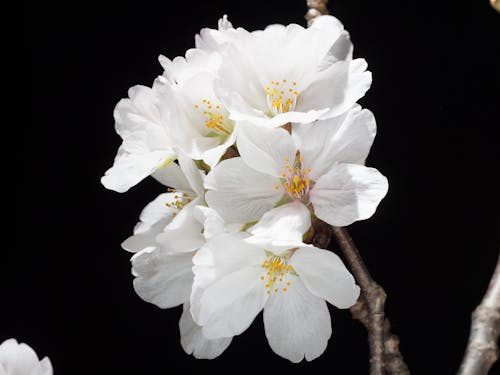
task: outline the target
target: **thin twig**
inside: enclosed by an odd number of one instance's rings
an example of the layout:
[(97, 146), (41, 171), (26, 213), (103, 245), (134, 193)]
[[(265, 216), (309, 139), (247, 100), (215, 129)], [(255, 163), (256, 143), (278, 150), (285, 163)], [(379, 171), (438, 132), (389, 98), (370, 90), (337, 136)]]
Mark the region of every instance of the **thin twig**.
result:
[(384, 307), (386, 296), (385, 292), (372, 278), (359, 252), (346, 229), (342, 227), (332, 227), (333, 233), (355, 277), (361, 288), (368, 310), (368, 331), (370, 351), (370, 375), (381, 375), (385, 374), (385, 364), (384, 357), (385, 353), (384, 342)]
[[(409, 375), (410, 372), (399, 349), (399, 339), (397, 335), (391, 333), (391, 325), (389, 320), (386, 316), (384, 323), (383, 331), (384, 337), (384, 354), (385, 370), (387, 374), (402, 375)], [(350, 309), (353, 318), (361, 322), (368, 331), (369, 327), (369, 316), (366, 299), (362, 295), (355, 304)]]
[(307, 0), (308, 11), (307, 12), (305, 16), (306, 21), (307, 19), (308, 26), (311, 26), (312, 23), (316, 17), (329, 14), (327, 7), (328, 0)]
[(482, 375), (487, 374), (492, 365), (498, 358), (498, 351), (497, 342), (500, 332), (500, 254), (496, 267), (488, 288), (481, 302), (472, 314), (471, 331), (466, 351), (458, 375)]
[[(392, 375), (409, 375), (410, 372), (399, 349), (399, 340), (398, 336), (391, 333), (391, 327), (389, 319), (385, 318), (383, 325), (384, 351), (384, 360), (386, 373)], [(313, 219), (312, 234), (309, 241), (315, 246), (319, 248), (328, 249), (331, 241), (333, 228), (329, 225), (318, 219)], [(361, 322), (369, 332), (370, 327), (369, 316), (370, 315), (366, 298), (363, 292), (356, 304), (350, 308), (353, 318)], [(359, 257), (363, 263), (363, 268), (368, 272), (360, 256)], [(369, 277), (370, 281), (374, 283), (373, 279)]]

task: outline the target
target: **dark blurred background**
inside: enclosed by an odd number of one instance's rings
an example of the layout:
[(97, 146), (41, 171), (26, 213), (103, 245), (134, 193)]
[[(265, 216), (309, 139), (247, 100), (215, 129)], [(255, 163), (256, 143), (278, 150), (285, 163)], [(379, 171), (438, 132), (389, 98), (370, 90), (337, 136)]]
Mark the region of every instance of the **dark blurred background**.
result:
[[(332, 309), (334, 332), (326, 352), (316, 361), (294, 365), (274, 354), (268, 346), (260, 315), (248, 331), (237, 338), (219, 359), (204, 361), (185, 355), (179, 343), (177, 324), (182, 308), (163, 310), (142, 301), (133, 291), (129, 256), (119, 245), (130, 234), (142, 208), (164, 188), (150, 178), (123, 195), (102, 188), (99, 177), (110, 167), (121, 139), (114, 133), (113, 107), (134, 84), (150, 85), (162, 70), (156, 58), (160, 53), (172, 58), (194, 46), (194, 35), (203, 27), (216, 27), (218, 18), (227, 13), (234, 25), (254, 30), (272, 23), (305, 23), (306, 0), (259, 1), (145, 1), (38, 3), (24, 6), (25, 45), (31, 64), (27, 85), (31, 91), (30, 124), (21, 112), (18, 156), (23, 162), (17, 181), (16, 236), (15, 260), (1, 263), (8, 282), (1, 285), (0, 342), (12, 336), (32, 346), (40, 356), (50, 356), (57, 375), (126, 373), (155, 374), (201, 371), (308, 372), (326, 371), (336, 374), (366, 374), (368, 370), (368, 349), (365, 329), (344, 310)], [(372, 274), (388, 293), (386, 311), (401, 342), (401, 349), (413, 374), (453, 374), (459, 365), (469, 332), (470, 314), (481, 299), (495, 265), (500, 245), (500, 190), (498, 182), (500, 155), (500, 17), (485, 0), (445, 2), (431, 1), (372, 1), (330, 0), (329, 8), (352, 35), (355, 57), (365, 57), (373, 74), (373, 85), (360, 104), (375, 112), (379, 132), (367, 164), (377, 168), (389, 178), (390, 190), (372, 219), (352, 225), (350, 230)]]

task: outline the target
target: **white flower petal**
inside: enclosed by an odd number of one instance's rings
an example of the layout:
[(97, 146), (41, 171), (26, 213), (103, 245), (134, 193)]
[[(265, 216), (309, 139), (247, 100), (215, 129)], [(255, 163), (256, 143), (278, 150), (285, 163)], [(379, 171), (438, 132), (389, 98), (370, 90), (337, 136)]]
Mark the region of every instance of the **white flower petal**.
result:
[(368, 154), (376, 133), (376, 125), (374, 115), (368, 110), (362, 110), (357, 104), (354, 108), (340, 116), (310, 124), (302, 124), (294, 125), (292, 135), (304, 161), (303, 168), (311, 168), (309, 176), (312, 180), (316, 180), (330, 169), (335, 163), (344, 163), (363, 164)]
[(181, 169), (185, 176), (188, 181), (192, 191), (194, 191), (197, 195), (202, 197), (204, 193), (202, 172), (197, 168), (193, 160), (188, 157), (185, 154), (181, 153), (179, 155), (179, 164)]
[(164, 123), (169, 115), (169, 108), (160, 103), (156, 90), (143, 86), (134, 86), (129, 91), (129, 99), (122, 99), (117, 105), (114, 112), (116, 132), (122, 137), (123, 142), (119, 149), (112, 168), (106, 172), (101, 181), (106, 188), (121, 192), (127, 191), (131, 187), (152, 173), (158, 168), (176, 158), (173, 150), (171, 141)]
[(181, 340), (181, 344), (184, 350), (187, 354), (191, 354), (198, 359), (214, 359), (224, 352), (224, 351), (230, 344), (232, 340), (232, 337), (210, 340), (203, 336), (202, 327), (196, 324), (192, 318), (190, 311), (190, 306), (188, 301), (183, 306), (183, 312), (179, 321), (179, 325)]
[(198, 323), (203, 326), (203, 333), (207, 338), (212, 339), (224, 337), (230, 337), (240, 334), (246, 330), (263, 307), (267, 299), (266, 290), (262, 283), (261, 276), (263, 271), (257, 267), (248, 267), (232, 273), (222, 278), (211, 285), (204, 291), (200, 298), (200, 310)]
[(180, 166), (176, 162), (171, 162), (167, 166), (157, 169), (153, 175), (154, 178), (164, 185), (178, 190), (187, 191), (194, 191), (190, 184)]
[(264, 318), (265, 332), (270, 346), (275, 353), (295, 363), (300, 362), (304, 357), (308, 361), (315, 359), (324, 352), (332, 332), (330, 316), (327, 305), (323, 299), (315, 296), (308, 291), (299, 279), (293, 276), (289, 276), (292, 281), (286, 292), (281, 291), (271, 294), (264, 308)]
[(279, 128), (278, 129), (262, 127), (240, 122), (237, 131), (237, 140), (238, 150), (244, 162), (255, 170), (272, 176), (279, 177), (285, 169), (286, 160), (294, 160), (296, 152), (296, 148), (292, 138), (286, 130)]
[[(201, 278), (201, 272), (206, 272), (211, 273), (218, 278), (222, 277), (234, 271), (251, 266), (261, 265), (266, 258), (265, 253), (259, 248), (251, 244), (246, 243), (242, 234), (223, 233), (223, 234), (215, 236), (202, 247), (196, 254), (193, 259), (194, 267), (194, 271), (197, 279)], [(203, 284), (206, 286), (217, 279), (204, 278)]]
[(175, 209), (166, 206), (166, 204), (172, 203), (176, 200), (175, 197), (178, 193), (165, 193), (160, 195), (146, 206), (141, 213), (140, 218), (140, 222), (134, 227), (134, 235), (125, 240), (121, 245), (125, 250), (132, 252), (138, 252), (148, 247), (152, 247), (156, 246), (156, 236), (163, 231), (165, 227), (172, 219)]
[(154, 151), (142, 154), (130, 154), (124, 152), (120, 149), (112, 167), (106, 171), (104, 176), (101, 179), (101, 183), (108, 189), (116, 191), (121, 193), (126, 191), (141, 181), (163, 165), (170, 162), (175, 159), (175, 154), (172, 150), (160, 151)]
[(208, 190), (206, 194), (205, 198), (209, 206), (215, 209), (224, 220), (228, 223), (243, 223), (255, 221), (261, 218), (264, 213), (275, 206), (283, 194), (274, 187), (280, 185), (279, 179), (275, 177), (261, 173), (248, 166), (240, 157), (225, 160), (219, 163), (207, 176), (205, 180), (205, 186)]
[(46, 357), (39, 361), (38, 356), (31, 347), (24, 343), (19, 343), (14, 339), (7, 339), (0, 346), (0, 374), (11, 375), (53, 375), (53, 370), (50, 360)]
[(202, 226), (194, 216), (193, 211), (196, 206), (202, 204), (202, 198), (198, 197), (183, 207), (179, 212), (165, 228), (162, 233), (157, 236), (156, 240), (162, 249), (172, 254), (176, 253), (189, 252), (196, 250), (202, 246), (205, 240), (202, 234)]
[(193, 213), (194, 217), (203, 225), (203, 235), (207, 240), (217, 235), (225, 232), (225, 227), (223, 219), (220, 216), (214, 209), (208, 207), (202, 206), (195, 206)]
[(224, 155), (228, 148), (234, 144), (236, 139), (236, 134), (234, 130), (227, 138), (223, 143), (204, 152), (202, 156), (203, 160), (206, 164), (212, 168), (218, 163), (223, 155)]
[(311, 216), (310, 211), (306, 208), (302, 202), (295, 200), (290, 203), (275, 208), (265, 213), (259, 222), (247, 231), (253, 235), (244, 241), (253, 244), (258, 245), (269, 250), (283, 250), (302, 245), (303, 235), (311, 226)]
[(379, 203), (387, 193), (388, 187), (387, 179), (379, 172), (376, 169), (354, 164), (340, 164), (335, 166), (326, 174), (320, 177), (309, 194), (316, 216), (329, 224), (336, 226), (346, 226), (358, 220), (366, 219), (373, 215)]
[(349, 33), (347, 31), (343, 31), (340, 35), (336, 42), (334, 43), (329, 52), (329, 56), (330, 56), (337, 60), (352, 60), (353, 48)]
[(39, 367), (39, 371), (37, 375), (52, 375), (53, 373), (53, 368), (50, 360), (48, 357), (44, 357), (40, 362)]
[(242, 241), (242, 235), (238, 234), (225, 234), (214, 237), (203, 246), (196, 254), (193, 259), (194, 266), (193, 271), (195, 276), (191, 296), (191, 312), (195, 321), (200, 322), (201, 297), (206, 289), (222, 278), (232, 273), (246, 268), (255, 266), (260, 267), (266, 258), (264, 251), (259, 248)]
[(300, 95), (297, 101), (296, 111), (306, 111), (312, 109), (322, 109), (329, 108), (329, 111), (322, 116), (322, 118), (330, 118), (341, 114), (353, 106), (357, 100), (361, 98), (369, 88), (371, 84), (371, 73), (366, 71), (367, 65), (364, 59), (357, 59), (350, 61), (339, 61), (317, 74), (316, 80), (309, 85)]
[(144, 300), (161, 308), (170, 308), (184, 303), (189, 300), (193, 281), (192, 262), (193, 254), (189, 253), (177, 255), (171, 255), (161, 249), (157, 248), (153, 250), (146, 249), (136, 254), (131, 258), (132, 264), (132, 272), (136, 277), (134, 280), (134, 288), (137, 294)]
[(196, 206), (194, 210), (194, 216), (199, 222), (203, 224), (203, 233), (204, 237), (208, 240), (220, 234), (227, 233), (239, 233), (244, 225), (236, 223), (230, 224), (225, 224), (223, 220), (217, 212), (213, 209), (208, 207), (200, 206)]
[(309, 123), (317, 120), (329, 111), (328, 107), (318, 110), (313, 109), (302, 112), (297, 112), (295, 111), (282, 113), (272, 117), (264, 116), (261, 112), (253, 110), (251, 107), (242, 105), (233, 105), (231, 112), (231, 118), (238, 122), (245, 122), (265, 128), (274, 128), (282, 126), (288, 123)]
[(299, 276), (302, 281), (310, 292), (317, 296), (326, 300), (331, 304), (339, 308), (350, 308), (357, 300), (360, 293), (360, 288), (356, 285), (353, 277), (347, 269), (340, 258), (333, 252), (313, 247), (303, 247), (296, 251), (291, 258), (290, 263)]

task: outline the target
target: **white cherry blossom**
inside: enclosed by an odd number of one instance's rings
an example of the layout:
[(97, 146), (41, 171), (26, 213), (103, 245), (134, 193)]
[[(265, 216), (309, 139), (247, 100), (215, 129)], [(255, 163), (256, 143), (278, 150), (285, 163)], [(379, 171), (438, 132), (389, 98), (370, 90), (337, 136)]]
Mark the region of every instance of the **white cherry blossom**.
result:
[(388, 188), (387, 179), (375, 169), (363, 165), (375, 136), (376, 128), (374, 118), (370, 111), (361, 109), (358, 105), (341, 116), (311, 124), (293, 125), (292, 136), (285, 129), (259, 128), (241, 123), (238, 132), (238, 149), (241, 157), (224, 160), (209, 173), (205, 181), (207, 203), (219, 213), (226, 222), (251, 222), (259, 220), (262, 215), (277, 205), (297, 201), (310, 208), (318, 218), (332, 225), (339, 226), (346, 226), (358, 220), (369, 218), (375, 211), (378, 204), (385, 195)]
[(348, 34), (338, 20), (331, 16), (322, 16), (317, 19), (309, 29), (295, 24), (284, 25), (272, 25), (263, 30), (248, 32), (240, 28), (235, 30), (230, 27), (204, 32), (198, 39), (198, 47), (210, 51), (217, 50), (221, 52), (222, 60), (215, 85), (215, 92), (229, 112), (231, 118), (237, 122), (244, 120), (253, 124), (275, 127), (283, 125), (289, 122), (306, 123), (339, 115), (349, 109), (368, 89), (371, 83), (371, 73), (366, 71), (367, 65), (364, 59), (352, 59), (352, 46)]
[[(202, 326), (205, 337), (213, 339), (238, 335), (246, 330), (260, 311), (264, 309), (264, 321), (266, 336), (273, 351), (293, 362), (299, 362), (304, 358), (309, 361), (322, 354), (332, 333), (330, 315), (325, 300), (340, 308), (349, 308), (359, 297), (359, 288), (339, 258), (331, 252), (302, 243), (302, 233), (310, 226), (310, 215), (305, 207), (296, 202), (269, 211), (260, 222), (250, 229), (251, 237), (226, 233), (212, 237), (193, 258), (195, 275), (191, 301), (191, 310), (194, 320)], [(276, 233), (280, 237), (275, 241)]]
[[(193, 280), (192, 264), (193, 255), (205, 241), (202, 231), (204, 221), (214, 222), (213, 216), (207, 213), (205, 216), (199, 213), (196, 205), (203, 202), (202, 175), (191, 160), (180, 154), (179, 165), (172, 163), (156, 172), (156, 176), (160, 181), (175, 190), (160, 195), (145, 207), (141, 214), (139, 222), (134, 229), (134, 234), (121, 244), (124, 249), (136, 254), (131, 258), (134, 290), (145, 301), (164, 309), (184, 305), (179, 325), (182, 347), (188, 354), (192, 354), (197, 358), (211, 359), (220, 355), (231, 342), (230, 338), (208, 340), (202, 334), (201, 328), (193, 321), (190, 313), (189, 301)], [(208, 224), (218, 233), (224, 227)]]
[(40, 360), (35, 352), (31, 347), (24, 343), (19, 343), (14, 339), (9, 339), (0, 344), (0, 375), (53, 375), (53, 369), (50, 359), (47, 356)]
[(122, 144), (119, 148), (113, 165), (100, 180), (106, 188), (120, 192), (124, 192), (160, 168), (175, 160), (176, 154), (166, 125), (169, 119), (169, 113), (164, 103), (158, 98), (157, 87), (150, 88), (138, 85), (129, 89), (129, 98), (123, 99), (117, 104), (114, 111), (115, 125), (116, 132), (120, 135), (123, 140)]
[(221, 61), (218, 53), (195, 49), (187, 50), (186, 57), (177, 57), (171, 61), (164, 56), (160, 56), (160, 62), (165, 70), (162, 76), (157, 79), (156, 83), (161, 92), (162, 100), (169, 104), (171, 119), (169, 123), (170, 133), (174, 142), (182, 151), (195, 160), (202, 160), (208, 165), (212, 167), (217, 163), (225, 152), (235, 141), (234, 127), (235, 123), (229, 117), (229, 112), (216, 95), (214, 91), (214, 84)]

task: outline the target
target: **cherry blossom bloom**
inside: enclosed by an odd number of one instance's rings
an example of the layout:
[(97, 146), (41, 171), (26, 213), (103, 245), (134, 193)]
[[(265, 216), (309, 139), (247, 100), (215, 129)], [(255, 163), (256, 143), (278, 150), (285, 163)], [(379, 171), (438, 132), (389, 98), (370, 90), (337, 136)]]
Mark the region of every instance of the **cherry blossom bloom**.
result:
[(318, 218), (334, 226), (346, 226), (356, 221), (369, 218), (375, 211), (378, 204), (385, 195), (388, 188), (387, 179), (376, 170), (363, 165), (368, 154), (376, 132), (375, 120), (371, 112), (357, 106), (341, 116), (311, 124), (293, 125), (292, 136), (285, 129), (261, 128), (240, 124), (238, 135), (238, 149), (241, 157), (224, 160), (209, 173), (205, 181), (207, 203), (219, 213), (226, 222), (251, 222), (259, 220), (265, 213), (277, 205), (297, 201), (311, 209)]
[(302, 235), (310, 225), (309, 211), (297, 201), (289, 205), (279, 207), (266, 213), (260, 222), (250, 229), (251, 237), (226, 233), (212, 237), (193, 258), (195, 275), (191, 303), (191, 311), (196, 322), (203, 327), (203, 336), (212, 339), (237, 335), (246, 330), (260, 311), (264, 310), (264, 323), (266, 336), (273, 351), (293, 362), (299, 362), (304, 358), (309, 361), (322, 354), (332, 333), (330, 315), (325, 300), (339, 308), (347, 308), (354, 304), (359, 295), (359, 287), (355, 285), (354, 279), (337, 256), (331, 252), (302, 243)]
[(234, 127), (235, 123), (229, 117), (229, 112), (216, 95), (214, 91), (214, 82), (217, 76), (221, 61), (220, 53), (210, 52), (199, 49), (189, 49), (184, 57), (177, 57), (171, 61), (164, 56), (160, 56), (160, 62), (165, 70), (162, 76), (158, 78), (156, 82), (162, 93), (162, 100), (167, 103), (170, 109), (171, 118), (169, 123), (170, 133), (174, 142), (182, 151), (195, 160), (202, 160), (208, 165), (212, 167), (217, 163), (225, 152), (235, 141)]
[(339, 115), (349, 109), (368, 89), (371, 83), (371, 73), (366, 71), (367, 65), (364, 59), (352, 59), (352, 46), (348, 34), (338, 20), (330, 15), (317, 18), (311, 27), (306, 29), (296, 24), (284, 25), (272, 25), (263, 30), (248, 32), (241, 28), (233, 29), (229, 23), (219, 22), (225, 25), (217, 30), (203, 30), (197, 40), (199, 49), (221, 52), (222, 60), (214, 88), (219, 99), (229, 112), (231, 119), (237, 122), (244, 120), (256, 125), (264, 125), (274, 127), (283, 125), (289, 122), (306, 123)]
[(122, 243), (123, 249), (136, 253), (131, 259), (132, 265), (132, 272), (135, 277), (133, 283), (136, 293), (145, 301), (164, 309), (183, 305), (183, 311), (179, 323), (181, 344), (186, 353), (192, 354), (197, 358), (211, 359), (220, 355), (231, 342), (230, 338), (208, 340), (202, 334), (201, 328), (191, 318), (189, 300), (193, 281), (192, 260), (196, 251), (206, 241), (202, 233), (204, 216), (199, 213), (200, 221), (195, 218), (196, 205), (203, 202), (202, 175), (191, 160), (180, 154), (179, 165), (172, 163), (158, 171), (157, 178), (166, 185), (171, 187), (169, 192), (161, 194), (144, 208), (140, 216), (140, 220), (134, 229), (134, 234)]
[(119, 148), (113, 165), (100, 180), (106, 188), (120, 192), (124, 192), (175, 159), (176, 155), (167, 129), (168, 111), (159, 98), (156, 87), (151, 88), (138, 85), (129, 89), (129, 98), (123, 99), (117, 104), (114, 111), (115, 125), (116, 132), (120, 135), (123, 140), (122, 144)]
[(0, 344), (0, 375), (53, 375), (53, 369), (49, 358), (45, 357), (40, 361), (34, 350), (25, 343), (19, 343), (14, 339), (9, 339)]

